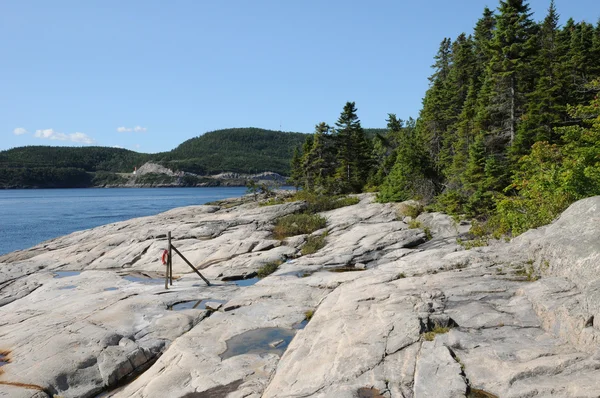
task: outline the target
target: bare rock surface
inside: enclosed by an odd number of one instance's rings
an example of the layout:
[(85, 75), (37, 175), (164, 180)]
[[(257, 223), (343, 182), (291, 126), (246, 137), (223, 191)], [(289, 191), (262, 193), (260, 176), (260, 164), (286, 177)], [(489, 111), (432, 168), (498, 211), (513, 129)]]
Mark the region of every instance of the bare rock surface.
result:
[[(600, 243), (600, 197), (577, 202), (551, 225), (529, 232), (511, 242), (466, 251), (455, 241), (467, 228), (441, 213), (423, 214), (416, 219), (431, 231), (433, 238), (397, 219), (395, 206), (373, 203), (373, 196), (366, 194), (354, 205), (322, 213), (327, 219), (327, 235), (325, 247), (311, 255), (299, 256), (307, 237), (302, 235), (281, 241), (271, 238), (274, 219), (303, 210), (307, 204), (299, 202), (271, 206), (225, 201), (213, 206), (193, 206), (79, 232), (0, 257), (0, 397), (90, 397), (94, 396), (135, 397), (439, 397), (495, 396), (500, 397), (596, 397), (600, 395)], [(164, 267), (159, 259), (167, 244), (166, 231), (172, 232), (173, 244), (213, 283), (207, 287), (178, 256), (174, 258), (175, 284), (164, 290)], [(272, 261), (283, 262), (275, 273), (260, 280), (254, 277), (261, 266)]]

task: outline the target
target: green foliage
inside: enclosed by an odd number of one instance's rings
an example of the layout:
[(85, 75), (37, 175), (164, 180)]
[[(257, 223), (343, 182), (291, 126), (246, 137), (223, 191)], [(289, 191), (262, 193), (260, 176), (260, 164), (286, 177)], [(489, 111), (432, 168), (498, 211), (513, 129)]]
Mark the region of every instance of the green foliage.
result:
[(327, 222), (325, 218), (317, 214), (308, 214), (304, 213), (302, 214), (293, 214), (282, 217), (276, 220), (273, 234), (276, 239), (283, 239), (287, 237), (303, 234), (308, 234), (325, 227)]
[(383, 202), (404, 201), (410, 199), (417, 199), (430, 200), (435, 192), (435, 188), (433, 180), (434, 173), (430, 164), (430, 160), (419, 139), (414, 128), (405, 128), (398, 135), (398, 146), (396, 150), (396, 160), (389, 174), (384, 180), (377, 197), (378, 201)]
[(422, 205), (418, 204), (413, 206), (405, 203), (404, 203), (399, 206), (398, 211), (400, 213), (405, 216), (406, 216), (410, 217), (414, 219), (420, 215), (423, 211), (424, 209)]
[(68, 188), (75, 187), (80, 188), (92, 186), (92, 175), (82, 169), (69, 167), (61, 168), (36, 168), (0, 168), (0, 187), (11, 188)]
[[(361, 192), (365, 186), (373, 168), (371, 143), (361, 126), (356, 107), (354, 102), (347, 102), (334, 128), (323, 122), (316, 125), (314, 135), (308, 136), (303, 144), (301, 153), (293, 157), (291, 167), (292, 183), (306, 191), (322, 194), (333, 195)], [(377, 134), (377, 130), (374, 130), (373, 134)]]
[(132, 172), (135, 165), (139, 166), (149, 160), (151, 155), (138, 153), (124, 149), (103, 147), (61, 147), (39, 146), (26, 146), (0, 152), (0, 168), (52, 168), (56, 169), (63, 168), (81, 169), (90, 172), (100, 171), (123, 172)]
[(318, 235), (312, 235), (308, 237), (306, 243), (302, 246), (301, 251), (301, 255), (307, 255), (315, 253), (326, 245), (327, 231), (322, 234)]
[(434, 340), (436, 335), (440, 334), (444, 334), (449, 332), (449, 328), (447, 327), (435, 326), (433, 330), (423, 333), (423, 339), (426, 341), (432, 341)]
[[(252, 128), (214, 131), (184, 142), (172, 151), (155, 154), (144, 154), (118, 148), (96, 147), (66, 147), (32, 146), (16, 148), (0, 152), (0, 169), (3, 175), (0, 187), (67, 187), (104, 186), (113, 184), (119, 181), (118, 177), (105, 173), (131, 173), (134, 169), (149, 161), (157, 162), (176, 171), (182, 171), (202, 175), (224, 172), (251, 173), (270, 171), (285, 175), (289, 174), (293, 149), (301, 144), (307, 135), (298, 133), (288, 133)], [(190, 175), (185, 175), (177, 182), (184, 186), (193, 186), (207, 183), (208, 180)], [(169, 183), (165, 178), (154, 176), (142, 178), (143, 184), (158, 184)], [(81, 173), (77, 178), (73, 173), (74, 169), (92, 173), (101, 173), (91, 180), (87, 182)], [(63, 171), (58, 169), (70, 169)]]
[(413, 219), (414, 220), (410, 220), (408, 224), (410, 230), (411, 229), (415, 229), (422, 228), (423, 226), (421, 222)]
[(305, 319), (306, 321), (310, 321), (314, 315), (314, 310), (307, 310), (305, 313)]
[(269, 275), (275, 272), (283, 262), (281, 261), (272, 261), (274, 262), (269, 262), (260, 267), (257, 271), (257, 274), (258, 278), (264, 278)]
[(137, 176), (136, 181), (137, 184), (141, 184), (154, 186), (161, 185), (168, 185), (175, 184), (177, 180), (176, 178), (165, 174), (155, 173), (147, 173), (142, 175)]
[(186, 171), (198, 174), (215, 174), (223, 172), (255, 173), (270, 171), (285, 175), (290, 175), (290, 162), (292, 158), (294, 148), (298, 147), (305, 140), (306, 134), (275, 131), (256, 128), (235, 128), (209, 132), (186, 141), (171, 151), (152, 155), (152, 159), (174, 170)]
[(98, 171), (93, 175), (92, 182), (93, 186), (102, 187), (109, 186), (113, 186), (117, 185), (124, 184), (127, 180), (122, 176), (112, 172), (102, 171)]

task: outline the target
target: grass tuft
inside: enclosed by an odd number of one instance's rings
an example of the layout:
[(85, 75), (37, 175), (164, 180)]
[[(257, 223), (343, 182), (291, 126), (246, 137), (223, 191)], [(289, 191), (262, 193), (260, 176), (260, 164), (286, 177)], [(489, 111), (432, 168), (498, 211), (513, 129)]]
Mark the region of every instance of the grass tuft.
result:
[(302, 246), (301, 253), (302, 255), (306, 255), (315, 253), (326, 245), (327, 230), (320, 235), (312, 235), (308, 237), (306, 243)]
[(428, 332), (424, 333), (423, 332), (423, 336), (424, 340), (429, 341), (433, 341), (436, 335), (440, 334), (444, 334), (451, 330), (447, 327), (443, 327), (437, 326), (432, 330)]
[(305, 313), (305, 319), (306, 321), (310, 321), (312, 318), (314, 314), (314, 310), (307, 310)]
[(277, 219), (275, 225), (273, 233), (275, 238), (281, 240), (287, 237), (303, 234), (308, 234), (325, 227), (327, 222), (325, 218), (316, 214), (308, 214), (304, 213), (302, 214), (291, 214)]
[(275, 272), (283, 262), (279, 260), (277, 261), (270, 262), (265, 264), (257, 270), (257, 274), (258, 278), (263, 278)]

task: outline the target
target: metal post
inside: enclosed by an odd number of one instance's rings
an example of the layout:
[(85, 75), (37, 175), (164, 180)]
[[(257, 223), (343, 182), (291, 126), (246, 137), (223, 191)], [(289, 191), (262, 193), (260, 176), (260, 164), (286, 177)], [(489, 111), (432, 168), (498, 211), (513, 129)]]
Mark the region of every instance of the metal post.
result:
[(200, 278), (204, 280), (205, 283), (209, 286), (210, 286), (210, 282), (190, 263), (179, 251), (176, 247), (172, 246), (170, 246), (188, 265), (189, 266), (191, 267)]
[(169, 276), (170, 284), (172, 287), (173, 283), (173, 266), (172, 247), (170, 237), (170, 231), (169, 234)]
[(168, 289), (169, 275), (169, 265), (171, 261), (171, 233), (169, 230), (168, 235), (168, 258), (166, 266), (165, 279), (165, 289)]

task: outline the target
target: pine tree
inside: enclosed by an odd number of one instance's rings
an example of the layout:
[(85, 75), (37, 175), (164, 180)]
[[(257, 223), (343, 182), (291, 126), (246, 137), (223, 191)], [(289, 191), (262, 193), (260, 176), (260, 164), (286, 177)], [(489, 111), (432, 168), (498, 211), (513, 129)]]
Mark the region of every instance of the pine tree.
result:
[(416, 133), (414, 122), (409, 120), (406, 127), (402, 132), (399, 145), (396, 152), (396, 157), (394, 165), (390, 173), (385, 179), (381, 187), (378, 196), (378, 200), (382, 202), (398, 201), (402, 201), (410, 199), (422, 199), (429, 200), (433, 197), (435, 190), (434, 174), (426, 149), (422, 146), (422, 142)]
[(301, 161), (302, 179), (302, 188), (308, 191), (313, 191), (315, 182), (315, 177), (313, 173), (308, 155), (311, 151), (313, 145), (314, 137), (313, 135), (308, 135), (302, 147), (302, 157)]
[(519, 125), (514, 145), (510, 150), (515, 160), (529, 152), (532, 144), (537, 141), (554, 141), (553, 129), (566, 115), (566, 103), (560, 99), (561, 81), (559, 77), (560, 67), (560, 58), (558, 38), (558, 15), (553, 1), (552, 0), (547, 15), (541, 26), (538, 36), (538, 42), (540, 50), (534, 64), (536, 70), (539, 74), (535, 90), (527, 98), (527, 111), (522, 118), (523, 122)]
[(302, 168), (302, 156), (299, 147), (294, 147), (293, 155), (291, 162), (291, 174), (289, 180), (290, 184), (297, 189), (302, 186), (302, 177), (303, 173)]
[(457, 136), (458, 123), (472, 84), (472, 80), (475, 73), (475, 59), (473, 49), (473, 39), (462, 33), (454, 42), (452, 46), (451, 61), (451, 67), (449, 73), (447, 82), (448, 98), (448, 126), (443, 136), (442, 146), (439, 156), (439, 167), (443, 174), (448, 176), (455, 154), (455, 143)]
[(315, 126), (315, 131), (311, 147), (305, 158), (307, 172), (312, 178), (312, 182), (310, 189), (324, 194), (330, 190), (331, 180), (334, 172), (335, 164), (333, 143), (330, 135), (328, 134), (330, 130), (330, 126), (323, 122)]
[(429, 77), (430, 83), (430, 87), (423, 100), (423, 107), (420, 114), (417, 127), (421, 138), (436, 166), (440, 167), (439, 157), (441, 152), (445, 134), (452, 123), (452, 94), (448, 80), (451, 68), (451, 59), (452, 43), (450, 38), (445, 38), (441, 43), (433, 65), (434, 73)]
[(347, 102), (336, 124), (335, 135), (335, 139), (337, 146), (335, 179), (337, 184), (332, 189), (337, 193), (341, 193), (360, 192), (366, 183), (371, 167), (371, 149), (360, 123), (360, 121), (357, 115), (357, 110), (354, 102)]

